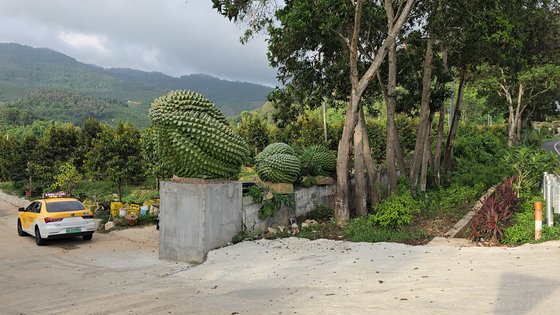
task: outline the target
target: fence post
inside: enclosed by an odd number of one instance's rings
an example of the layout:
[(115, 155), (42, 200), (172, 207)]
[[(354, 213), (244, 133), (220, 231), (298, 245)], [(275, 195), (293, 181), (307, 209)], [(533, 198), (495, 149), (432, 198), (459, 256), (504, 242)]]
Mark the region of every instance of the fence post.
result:
[(536, 202), (534, 203), (535, 211), (535, 240), (541, 239), (539, 238), (541, 237), (540, 233), (542, 226), (542, 203), (540, 202)]
[(553, 225), (553, 184), (552, 175), (550, 175), (546, 172), (544, 172), (544, 179), (543, 177), (544, 185), (544, 194), (546, 203), (545, 208), (546, 206), (546, 218), (548, 226), (552, 227)]

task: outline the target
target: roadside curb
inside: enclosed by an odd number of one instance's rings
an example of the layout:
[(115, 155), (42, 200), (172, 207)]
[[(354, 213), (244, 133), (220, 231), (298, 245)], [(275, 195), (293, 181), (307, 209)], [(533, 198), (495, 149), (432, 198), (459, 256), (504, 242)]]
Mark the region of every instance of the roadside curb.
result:
[(17, 207), (27, 207), (31, 202), (31, 201), (12, 195), (8, 194), (3, 191), (0, 191), (0, 199), (1, 199)]
[(430, 245), (443, 244), (442, 239), (457, 238), (466, 238), (466, 231), (470, 225), (474, 217), (475, 211), (481, 208), (485, 199), (494, 192), (498, 185), (495, 185), (490, 188), (487, 191), (478, 201), (471, 211), (470, 211), (446, 233), (445, 233), (443, 237), (437, 237), (432, 240), (429, 244)]

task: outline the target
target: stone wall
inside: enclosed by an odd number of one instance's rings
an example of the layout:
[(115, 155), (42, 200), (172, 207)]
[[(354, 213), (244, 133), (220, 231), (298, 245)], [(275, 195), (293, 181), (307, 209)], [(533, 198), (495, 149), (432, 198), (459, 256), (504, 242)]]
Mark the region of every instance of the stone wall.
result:
[(22, 207), (27, 207), (31, 202), (31, 201), (12, 195), (6, 193), (2, 191), (0, 191), (0, 199), (1, 199), (19, 208)]
[(269, 227), (275, 228), (280, 225), (285, 226), (289, 225), (289, 218), (297, 219), (300, 224), (303, 221), (308, 213), (316, 209), (317, 205), (319, 204), (334, 208), (333, 200), (331, 191), (336, 185), (325, 185), (323, 186), (312, 186), (308, 188), (302, 187), (295, 188), (295, 199), (296, 209), (295, 211), (290, 208), (284, 206), (280, 209), (275, 217), (268, 217), (265, 219), (258, 219), (258, 212), (264, 203), (257, 203), (252, 201), (252, 197), (243, 197), (243, 222), (249, 230), (266, 232)]

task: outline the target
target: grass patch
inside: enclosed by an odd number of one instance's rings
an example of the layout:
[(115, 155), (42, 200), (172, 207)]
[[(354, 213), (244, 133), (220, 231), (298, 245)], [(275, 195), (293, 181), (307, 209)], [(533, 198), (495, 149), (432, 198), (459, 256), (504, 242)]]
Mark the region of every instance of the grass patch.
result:
[(426, 232), (421, 229), (418, 229), (412, 226), (404, 227), (397, 229), (375, 226), (372, 224), (371, 215), (360, 217), (352, 221), (342, 229), (346, 240), (357, 242), (404, 242), (409, 243), (410, 241), (424, 243), (422, 242), (431, 240), (431, 237)]
[(258, 180), (258, 176), (256, 172), (252, 168), (248, 167), (242, 167), (239, 176), (239, 181), (253, 181), (257, 178)]

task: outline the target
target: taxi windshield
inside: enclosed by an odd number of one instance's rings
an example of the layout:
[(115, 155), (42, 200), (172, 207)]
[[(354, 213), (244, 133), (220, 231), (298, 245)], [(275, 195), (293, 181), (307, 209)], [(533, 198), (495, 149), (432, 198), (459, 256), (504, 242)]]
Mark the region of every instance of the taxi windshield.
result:
[(50, 202), (52, 203), (47, 202), (46, 204), (46, 208), (47, 212), (59, 212), (72, 211), (76, 211), (85, 210), (85, 207), (78, 201), (62, 201), (60, 202)]

